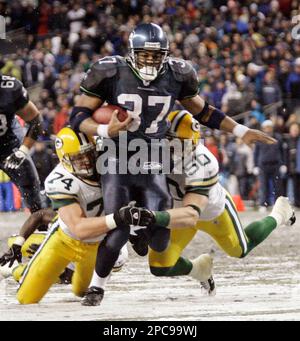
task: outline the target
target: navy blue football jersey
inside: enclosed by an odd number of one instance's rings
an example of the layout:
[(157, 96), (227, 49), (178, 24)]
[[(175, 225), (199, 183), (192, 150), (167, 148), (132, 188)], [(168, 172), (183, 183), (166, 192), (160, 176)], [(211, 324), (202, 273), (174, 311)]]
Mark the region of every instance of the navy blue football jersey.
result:
[(117, 105), (125, 109), (132, 114), (134, 119), (128, 129), (128, 135), (129, 139), (136, 138), (141, 138), (147, 141), (154, 138), (163, 138), (168, 130), (168, 124), (166, 119), (176, 100), (182, 100), (186, 98), (192, 97), (198, 94), (198, 82), (197, 75), (190, 62), (180, 59), (170, 58), (166, 64), (163, 71), (155, 80), (148, 82), (142, 80), (124, 57), (118, 56), (112, 56), (103, 58), (96, 62), (86, 74), (81, 84), (81, 91), (88, 95), (98, 97), (110, 104)]
[(21, 109), (27, 104), (29, 100), (28, 95), (26, 90), (23, 86), (21, 82), (13, 77), (5, 76), (0, 74), (0, 159), (2, 159), (10, 154), (14, 148), (19, 146), (20, 142), (14, 131), (14, 127), (16, 126), (15, 117), (16, 112)]

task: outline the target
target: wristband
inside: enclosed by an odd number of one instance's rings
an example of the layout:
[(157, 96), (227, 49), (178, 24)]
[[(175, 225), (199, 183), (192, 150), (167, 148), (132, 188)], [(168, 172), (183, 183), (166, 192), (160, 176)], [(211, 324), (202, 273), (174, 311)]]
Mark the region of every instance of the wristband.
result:
[(105, 218), (106, 224), (108, 229), (111, 230), (115, 229), (117, 226), (117, 225), (114, 218), (114, 214), (109, 214), (111, 215), (106, 215)]
[(155, 216), (155, 223), (158, 225), (168, 228), (168, 226), (170, 222), (170, 214), (168, 212), (164, 211), (156, 211), (154, 212)]
[(108, 133), (108, 125), (106, 124), (99, 124), (97, 128), (97, 134), (101, 137), (105, 138), (109, 138), (110, 137)]
[(26, 155), (28, 155), (29, 151), (29, 148), (23, 144), (19, 147), (20, 152), (21, 151)]
[(25, 238), (21, 236), (17, 236), (15, 239), (14, 243), (12, 243), (20, 246), (24, 246), (23, 245), (25, 242)]
[(241, 124), (239, 124), (234, 127), (232, 132), (236, 137), (243, 138), (246, 133), (251, 129)]

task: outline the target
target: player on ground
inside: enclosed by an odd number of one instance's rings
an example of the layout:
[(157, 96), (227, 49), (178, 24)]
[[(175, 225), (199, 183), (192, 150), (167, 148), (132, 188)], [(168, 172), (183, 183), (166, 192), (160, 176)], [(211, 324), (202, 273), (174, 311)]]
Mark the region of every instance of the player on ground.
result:
[[(45, 208), (31, 214), (29, 218), (23, 224), (18, 235), (14, 235), (8, 238), (8, 245), (9, 249), (0, 257), (0, 272), (4, 278), (12, 275), (18, 283), (27, 265), (28, 264), (22, 262), (24, 258), (31, 258), (43, 242), (47, 234), (47, 231), (40, 232), (35, 231), (42, 227), (47, 226), (50, 230), (52, 223), (54, 223), (57, 217), (56, 211), (51, 208)], [(120, 271), (123, 266), (126, 262), (128, 258), (128, 252), (126, 244), (122, 249), (119, 257), (113, 268), (113, 272)], [(70, 264), (60, 276), (61, 283), (67, 284), (71, 283), (73, 272), (73, 266)]]
[[(159, 253), (151, 250), (149, 254), (149, 263), (152, 274), (159, 276), (172, 276), (189, 275), (200, 281), (209, 294), (213, 295), (215, 291), (213, 279), (206, 280), (212, 269), (212, 260), (210, 255), (202, 255), (191, 261), (181, 256), (182, 252), (198, 231), (203, 231), (209, 234), (223, 251), (232, 257), (241, 258), (246, 256), (252, 250), (266, 239), (275, 228), (282, 225), (292, 225), (295, 221), (294, 212), (287, 199), (283, 197), (278, 198), (270, 215), (263, 219), (254, 222), (243, 228), (231, 196), (218, 182), (219, 165), (216, 159), (203, 144), (199, 143), (200, 131), (196, 129), (197, 125), (192, 116), (186, 111), (177, 111), (170, 114), (171, 127), (170, 131), (172, 136), (182, 139), (192, 139), (195, 144), (194, 154), (189, 155), (184, 161), (185, 174), (172, 174), (167, 176), (173, 198), (177, 201), (182, 202), (183, 207), (171, 210), (156, 215), (165, 226), (171, 229), (171, 242), (166, 251)], [(175, 163), (182, 161), (175, 159)]]
[[(14, 78), (0, 74), (0, 167), (12, 180), (19, 188), (24, 199), (26, 205), (32, 213), (42, 208), (41, 207), (40, 187), (38, 175), (35, 167), (28, 153), (30, 149), (42, 131), (42, 126), (39, 112), (35, 105), (30, 101), (26, 90), (20, 81)], [(16, 114), (22, 118), (28, 125), (28, 129), (26, 135), (22, 141), (15, 131), (15, 127), (19, 126), (15, 116)]]
[[(100, 125), (92, 119), (93, 112), (105, 102), (126, 108), (132, 119), (127, 128), (129, 141), (139, 137), (150, 144), (151, 140), (164, 138), (168, 129), (168, 124), (166, 119), (176, 100), (192, 113), (199, 122), (211, 128), (215, 128), (234, 133), (242, 137), (245, 142), (251, 142), (260, 141), (266, 143), (274, 143), (273, 139), (259, 131), (249, 129), (244, 126), (239, 125), (219, 110), (209, 105), (198, 94), (198, 81), (197, 76), (190, 62), (179, 59), (169, 57), (169, 42), (166, 35), (157, 24), (140, 24), (131, 34), (129, 40), (129, 55), (125, 58), (118, 56), (105, 57), (94, 64), (87, 73), (81, 85), (82, 94), (73, 109), (71, 116), (71, 123), (74, 130), (79, 130), (87, 134), (113, 138), (118, 145), (118, 136), (111, 133), (107, 126)], [(106, 215), (114, 212), (128, 202), (136, 199), (138, 206), (144, 206), (152, 210), (163, 210), (171, 207), (171, 199), (168, 192), (165, 175), (161, 174), (131, 174), (106, 174), (101, 177), (104, 197), (109, 199), (104, 202)], [(119, 226), (116, 230), (110, 233), (99, 251), (96, 267), (96, 274), (93, 280), (93, 287), (88, 295), (86, 304), (101, 304), (102, 290), (97, 296), (97, 291), (107, 279), (121, 248), (127, 241), (129, 237), (129, 229)], [(150, 237), (151, 248), (161, 253), (168, 246), (169, 238), (169, 230), (153, 226)], [(145, 167), (155, 163), (161, 165), (161, 159), (150, 159)], [(115, 162), (119, 166), (119, 155), (113, 155)], [(127, 145), (123, 145), (123, 152), (127, 154)]]
[(45, 184), (46, 192), (52, 202), (53, 208), (58, 210), (58, 217), (41, 246), (30, 261), (23, 275), (17, 295), (18, 301), (22, 304), (38, 303), (53, 284), (57, 282), (59, 276), (71, 261), (76, 265), (72, 280), (72, 287), (75, 295), (82, 296), (88, 287), (95, 265), (96, 256), (99, 243), (105, 237), (106, 233), (114, 229), (119, 225), (136, 225), (136, 219), (147, 225), (148, 217), (152, 216), (147, 210), (136, 208), (130, 206), (124, 207), (115, 213), (107, 216), (100, 217), (103, 207), (103, 199), (101, 189), (97, 181), (98, 176), (95, 167), (96, 151), (94, 140), (81, 133), (77, 134), (69, 128), (64, 128), (58, 133), (55, 145), (60, 162), (47, 178)]

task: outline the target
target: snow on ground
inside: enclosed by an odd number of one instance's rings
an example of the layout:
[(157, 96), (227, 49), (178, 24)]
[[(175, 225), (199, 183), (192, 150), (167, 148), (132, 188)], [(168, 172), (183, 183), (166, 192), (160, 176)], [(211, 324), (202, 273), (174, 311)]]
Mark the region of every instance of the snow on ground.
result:
[[(227, 257), (223, 252), (219, 251), (209, 237), (199, 232), (195, 239), (185, 252), (186, 256), (195, 257), (201, 253), (210, 251), (212, 247), (216, 250), (214, 271), (217, 288), (217, 297), (202, 297), (198, 284), (193, 280), (187, 277), (167, 278), (156, 278), (150, 274), (147, 268), (147, 259), (139, 257), (130, 252), (130, 260), (122, 271), (114, 274), (108, 286), (103, 304), (99, 307), (81, 307), (79, 299), (73, 296), (69, 286), (55, 285), (45, 297), (39, 305), (20, 306), (15, 299), (17, 284), (11, 279), (0, 280), (0, 320), (159, 320), (163, 321), (174, 320), (300, 320), (300, 270), (299, 261), (300, 239), (300, 212), (297, 212), (298, 221), (294, 227), (287, 227), (276, 230), (271, 237), (244, 259), (240, 260)], [(0, 248), (1, 254), (6, 247), (5, 238), (18, 230), (26, 216), (20, 212), (11, 214), (0, 214)], [(256, 212), (248, 212), (241, 215), (242, 221), (246, 224), (263, 216)]]

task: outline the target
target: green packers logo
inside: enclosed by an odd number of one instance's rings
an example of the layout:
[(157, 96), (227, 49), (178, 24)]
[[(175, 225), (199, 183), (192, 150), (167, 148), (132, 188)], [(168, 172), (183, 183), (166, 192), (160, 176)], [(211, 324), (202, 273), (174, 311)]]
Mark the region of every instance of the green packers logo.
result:
[(194, 120), (193, 119), (192, 126), (192, 130), (195, 131), (200, 131), (200, 125), (198, 121)]
[(61, 149), (63, 146), (63, 141), (59, 138), (57, 137), (55, 141), (55, 148), (57, 149)]

